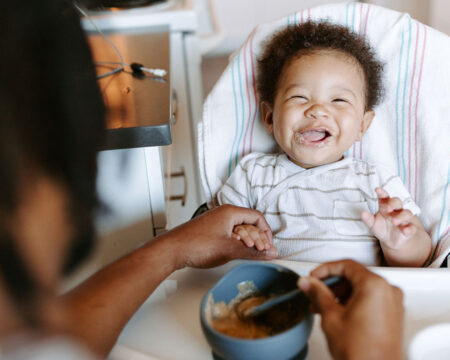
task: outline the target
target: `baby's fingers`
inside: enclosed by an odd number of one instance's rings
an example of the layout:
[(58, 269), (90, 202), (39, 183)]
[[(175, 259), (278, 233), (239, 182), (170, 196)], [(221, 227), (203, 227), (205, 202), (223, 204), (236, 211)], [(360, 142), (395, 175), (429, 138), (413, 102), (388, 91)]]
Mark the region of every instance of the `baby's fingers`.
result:
[(391, 221), (393, 225), (399, 226), (402, 225), (406, 225), (412, 222), (413, 222), (414, 216), (411, 211), (410, 211), (406, 209), (400, 209), (402, 210), (395, 211), (390, 214)]
[(404, 235), (408, 237), (413, 235), (416, 233), (417, 229), (416, 225), (414, 223), (414, 216), (411, 211), (407, 210), (400, 210), (402, 211), (394, 212), (391, 216), (391, 220), (392, 224), (398, 227)]
[(381, 187), (377, 187), (376, 186), (375, 191), (379, 199), (381, 199), (388, 198), (389, 196), (388, 192), (382, 188)]
[(402, 201), (398, 198), (393, 198), (389, 197), (389, 195), (384, 189), (380, 188), (376, 188), (375, 190), (377, 194), (379, 203), (379, 210), (381, 214), (385, 217), (389, 216), (392, 212), (398, 210), (402, 209), (403, 205)]
[(238, 226), (234, 228), (234, 233), (233, 233), (237, 239), (242, 241), (248, 247), (252, 247), (255, 245), (252, 237), (246, 229), (246, 228), (242, 226)]
[(409, 223), (406, 225), (400, 225), (399, 228), (404, 236), (407, 237), (413, 236), (417, 231), (417, 227), (413, 224)]
[(361, 218), (365, 224), (366, 224), (369, 229), (372, 229), (374, 225), (375, 221), (375, 216), (371, 213), (367, 211), (362, 211), (361, 216)]
[(264, 231), (256, 228), (251, 231), (251, 235), (256, 249), (261, 250), (269, 249), (271, 246), (268, 238)]
[(234, 240), (238, 240), (237, 241), (241, 240), (240, 234), (239, 236), (238, 234), (234, 232), (231, 234), (231, 238)]
[(255, 226), (251, 225), (241, 225), (234, 228), (234, 235), (233, 237), (244, 242), (247, 247), (254, 247), (259, 251), (271, 249), (271, 242), (270, 238), (265, 231)]

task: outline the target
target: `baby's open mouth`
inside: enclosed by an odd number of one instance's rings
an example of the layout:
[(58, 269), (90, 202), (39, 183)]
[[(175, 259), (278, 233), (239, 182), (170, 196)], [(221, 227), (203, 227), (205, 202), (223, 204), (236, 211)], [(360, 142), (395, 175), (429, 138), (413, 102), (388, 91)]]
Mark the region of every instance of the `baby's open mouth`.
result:
[(330, 136), (331, 136), (330, 132), (324, 129), (319, 129), (321, 130), (310, 130), (302, 132), (296, 132), (295, 135), (295, 140), (296, 142), (301, 144), (308, 143), (319, 143), (323, 141)]

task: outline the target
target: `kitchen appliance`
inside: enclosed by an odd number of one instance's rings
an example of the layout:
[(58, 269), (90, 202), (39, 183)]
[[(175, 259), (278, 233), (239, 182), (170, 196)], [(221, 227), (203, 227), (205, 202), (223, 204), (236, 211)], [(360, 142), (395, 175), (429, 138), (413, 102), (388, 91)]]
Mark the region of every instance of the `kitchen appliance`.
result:
[(155, 5), (161, 3), (165, 3), (169, 0), (91, 0), (85, 2), (88, 9), (93, 9), (93, 10), (97, 9), (118, 8), (132, 8), (146, 6)]

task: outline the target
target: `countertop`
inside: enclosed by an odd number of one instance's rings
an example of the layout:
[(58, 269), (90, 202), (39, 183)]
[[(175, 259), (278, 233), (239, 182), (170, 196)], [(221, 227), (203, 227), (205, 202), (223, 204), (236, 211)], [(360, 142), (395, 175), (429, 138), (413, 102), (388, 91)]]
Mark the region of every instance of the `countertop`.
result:
[[(122, 31), (118, 33), (107, 33), (108, 37), (113, 41), (124, 57), (124, 62), (130, 64), (134, 62), (139, 63), (148, 68), (159, 68), (168, 71), (162, 80), (147, 73), (143, 78), (134, 77), (127, 66), (124, 71), (98, 80), (108, 112), (107, 117), (107, 132), (105, 150), (168, 145), (172, 143), (171, 123), (172, 119), (171, 104), (170, 65), (170, 40), (168, 28), (159, 27), (155, 28), (143, 28), (133, 31)], [(96, 33), (90, 33), (88, 37), (93, 54), (94, 62), (119, 62), (120, 58), (112, 46), (100, 35)], [(117, 67), (116, 63), (97, 66), (97, 73), (101, 74)]]

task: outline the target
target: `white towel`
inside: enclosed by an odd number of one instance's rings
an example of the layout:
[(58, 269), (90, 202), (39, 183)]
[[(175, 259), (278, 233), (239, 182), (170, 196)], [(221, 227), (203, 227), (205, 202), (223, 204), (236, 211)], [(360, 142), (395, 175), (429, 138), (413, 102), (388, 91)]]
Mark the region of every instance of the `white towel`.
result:
[(448, 118), (450, 114), (450, 37), (443, 34), (413, 19), (407, 14), (364, 3), (343, 3), (323, 6), (301, 10), (277, 21), (258, 26), (249, 36), (243, 45), (233, 56), (228, 66), (206, 100), (202, 121), (199, 125), (199, 160), (202, 185), (209, 204), (213, 203), (215, 195), (243, 156), (253, 151), (272, 152), (276, 146), (272, 137), (267, 134), (261, 120), (255, 86), (256, 60), (260, 54), (263, 41), (276, 30), (310, 20), (326, 20), (347, 26), (368, 39), (381, 60), (386, 64), (384, 76), (385, 95), (382, 103), (375, 109), (376, 117), (363, 139), (350, 148), (348, 154), (368, 161), (385, 165), (402, 179), (422, 212), (420, 217), (426, 229), (431, 235), (434, 246), (433, 261), (430, 266), (438, 266), (450, 251), (450, 241), (439, 241), (449, 238), (450, 209), (450, 124)]

